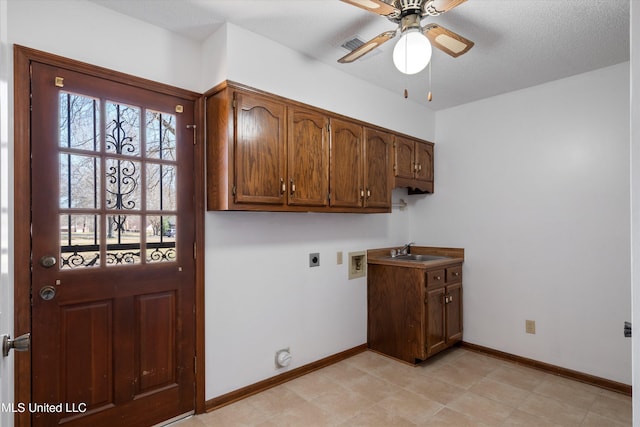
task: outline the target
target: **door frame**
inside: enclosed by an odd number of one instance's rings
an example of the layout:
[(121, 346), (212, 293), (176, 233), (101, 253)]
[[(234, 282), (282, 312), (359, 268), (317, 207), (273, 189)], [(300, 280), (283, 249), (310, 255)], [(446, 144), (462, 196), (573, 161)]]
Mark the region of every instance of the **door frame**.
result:
[[(204, 98), (201, 94), (63, 57), (14, 44), (14, 213), (15, 217), (14, 232), (14, 335), (18, 336), (31, 331), (31, 257), (30, 216), (23, 214), (31, 211), (31, 182), (30, 159), (31, 154), (30, 87), (30, 63), (34, 61), (153, 91), (194, 101), (195, 105), (196, 145), (194, 156), (195, 222), (196, 237), (195, 248), (195, 302), (196, 306), (195, 369), (195, 413), (205, 413), (205, 373), (204, 352), (205, 348), (204, 287), (204, 166)], [(31, 402), (31, 352), (15, 353), (15, 402)], [(24, 413), (15, 413), (15, 427), (31, 426), (31, 416), (26, 410)]]

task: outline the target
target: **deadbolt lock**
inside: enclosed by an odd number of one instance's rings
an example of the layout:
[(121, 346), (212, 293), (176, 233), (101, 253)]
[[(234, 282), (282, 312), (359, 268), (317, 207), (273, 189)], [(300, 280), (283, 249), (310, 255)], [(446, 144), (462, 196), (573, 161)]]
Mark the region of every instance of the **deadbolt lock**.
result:
[(53, 267), (56, 263), (57, 262), (56, 257), (52, 256), (44, 256), (40, 259), (40, 263), (42, 267), (48, 268)]
[(52, 300), (55, 296), (56, 294), (56, 290), (53, 286), (47, 285), (49, 286), (45, 286), (40, 289), (39, 294), (41, 298), (42, 299), (46, 301)]

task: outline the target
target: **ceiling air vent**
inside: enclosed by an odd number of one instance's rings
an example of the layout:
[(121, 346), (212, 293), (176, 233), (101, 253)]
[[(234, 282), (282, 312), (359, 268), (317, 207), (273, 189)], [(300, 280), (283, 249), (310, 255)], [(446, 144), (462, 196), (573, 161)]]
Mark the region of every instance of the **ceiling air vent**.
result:
[(360, 36), (355, 36), (343, 42), (340, 46), (350, 52), (357, 48), (358, 48), (363, 45), (364, 45), (365, 42), (358, 37)]

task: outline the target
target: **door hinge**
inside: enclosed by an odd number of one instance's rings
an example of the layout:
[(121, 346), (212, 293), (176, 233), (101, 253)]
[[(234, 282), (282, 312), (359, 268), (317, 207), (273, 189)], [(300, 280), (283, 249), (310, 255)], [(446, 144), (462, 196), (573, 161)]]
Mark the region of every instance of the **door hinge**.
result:
[(232, 102), (232, 107), (233, 109), (237, 108), (237, 100), (234, 98)]
[(195, 375), (196, 373), (197, 375), (197, 356), (194, 356), (194, 361), (193, 359), (194, 365), (193, 370)]
[(193, 244), (193, 259), (197, 259), (197, 246), (195, 241)]
[(232, 188), (232, 195), (235, 196), (236, 196), (236, 188), (235, 184)]

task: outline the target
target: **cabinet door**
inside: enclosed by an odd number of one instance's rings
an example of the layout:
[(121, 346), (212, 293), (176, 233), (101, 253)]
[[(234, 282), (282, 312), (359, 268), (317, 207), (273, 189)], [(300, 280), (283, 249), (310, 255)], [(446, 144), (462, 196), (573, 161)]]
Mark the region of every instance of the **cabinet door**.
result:
[(234, 95), (235, 103), (235, 136), (234, 140), (235, 166), (235, 203), (272, 204), (284, 204), (285, 197), (282, 187), (285, 175), (285, 106), (281, 103), (264, 96), (236, 91)]
[(391, 208), (391, 200), (392, 178), (390, 174), (391, 168), (391, 153), (393, 141), (393, 135), (383, 132), (371, 129), (365, 128), (365, 151), (364, 174), (365, 196), (365, 206), (374, 207)]
[(446, 287), (446, 293), (448, 300), (445, 306), (446, 308), (446, 331), (447, 342), (450, 344), (456, 341), (460, 341), (462, 338), (463, 325), (462, 310), (462, 283), (457, 283)]
[(397, 178), (414, 179), (414, 167), (415, 163), (414, 154), (414, 141), (406, 138), (397, 136), (395, 143), (395, 160), (394, 176)]
[(445, 290), (444, 286), (433, 289), (427, 289), (426, 294), (427, 307), (426, 312), (427, 319), (426, 324), (426, 346), (427, 356), (437, 353), (447, 347), (446, 337), (445, 302), (444, 304)]
[(290, 107), (288, 111), (288, 139), (287, 143), (288, 151), (288, 205), (326, 206), (328, 199), (329, 173), (329, 159), (328, 118), (312, 110)]
[(415, 179), (419, 181), (433, 181), (433, 147), (431, 144), (415, 141), (415, 160), (416, 164), (415, 169)]
[(361, 207), (364, 196), (364, 187), (362, 183), (363, 175), (362, 146), (363, 142), (362, 133), (362, 126), (351, 122), (335, 119), (331, 119), (331, 128), (330, 167), (330, 205), (337, 207)]

